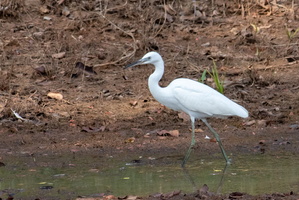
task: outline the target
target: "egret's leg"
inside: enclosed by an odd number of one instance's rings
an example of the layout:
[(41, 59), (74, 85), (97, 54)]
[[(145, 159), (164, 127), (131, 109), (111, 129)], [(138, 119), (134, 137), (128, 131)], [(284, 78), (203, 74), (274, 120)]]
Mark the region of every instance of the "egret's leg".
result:
[(231, 164), (231, 161), (226, 154), (224, 149), (222, 143), (218, 134), (210, 125), (207, 121), (206, 119), (202, 119), (202, 120), (214, 135), (214, 136), (216, 139), (216, 140), (218, 143), (222, 153), (227, 163), (227, 164)]
[(192, 137), (190, 146), (186, 154), (182, 163), (182, 167), (184, 167), (185, 164), (189, 158), (190, 155), (192, 151), (195, 144), (195, 120), (192, 116), (191, 118), (192, 132)]

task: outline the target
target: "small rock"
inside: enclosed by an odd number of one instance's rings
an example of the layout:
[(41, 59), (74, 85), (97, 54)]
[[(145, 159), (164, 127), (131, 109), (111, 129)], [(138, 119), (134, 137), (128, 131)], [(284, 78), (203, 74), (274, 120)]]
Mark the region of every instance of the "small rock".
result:
[(61, 58), (65, 57), (66, 52), (65, 54), (65, 52), (61, 52), (59, 53), (54, 54), (53, 53), (52, 58), (58, 59), (62, 59)]
[(42, 18), (47, 21), (51, 21), (53, 19), (51, 17), (45, 16)]
[(49, 97), (54, 99), (61, 100), (63, 99), (63, 95), (59, 93), (50, 92), (46, 95)]

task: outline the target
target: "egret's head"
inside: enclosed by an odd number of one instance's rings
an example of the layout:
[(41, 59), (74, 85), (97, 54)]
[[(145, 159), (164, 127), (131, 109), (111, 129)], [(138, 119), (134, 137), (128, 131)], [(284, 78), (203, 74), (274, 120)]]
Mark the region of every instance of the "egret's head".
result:
[(125, 68), (134, 67), (132, 66), (147, 64), (155, 64), (157, 62), (162, 61), (162, 58), (158, 53), (154, 52), (150, 52), (146, 54), (141, 58), (141, 59), (126, 66)]

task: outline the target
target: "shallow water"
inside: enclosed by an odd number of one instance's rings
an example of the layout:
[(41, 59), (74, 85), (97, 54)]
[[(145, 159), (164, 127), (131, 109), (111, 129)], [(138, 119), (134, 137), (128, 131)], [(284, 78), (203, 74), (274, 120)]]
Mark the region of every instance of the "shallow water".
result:
[[(108, 165), (98, 165), (95, 163), (97, 158), (83, 155), (75, 158), (69, 156), (56, 158), (54, 157), (35, 158), (29, 157), (12, 158), (5, 163), (6, 167), (0, 167), (0, 197), (5, 198), (10, 193), (16, 197), (29, 198), (45, 197), (52, 198), (73, 198), (79, 196), (90, 196), (88, 195), (100, 196), (104, 194), (112, 194), (118, 196), (130, 195), (147, 196), (150, 194), (170, 192), (174, 190), (181, 190), (187, 194), (201, 188), (204, 183), (209, 186), (209, 191), (216, 193), (245, 192), (251, 195), (278, 192), (298, 192), (299, 181), (298, 177), (299, 165), (299, 158), (290, 155), (272, 156), (261, 155), (245, 156), (234, 158), (235, 162), (226, 168), (222, 159), (212, 161), (208, 160), (190, 161), (184, 171), (176, 161), (171, 164), (164, 165), (137, 164), (118, 162), (112, 159), (106, 161)], [(53, 162), (61, 162), (52, 166)]]

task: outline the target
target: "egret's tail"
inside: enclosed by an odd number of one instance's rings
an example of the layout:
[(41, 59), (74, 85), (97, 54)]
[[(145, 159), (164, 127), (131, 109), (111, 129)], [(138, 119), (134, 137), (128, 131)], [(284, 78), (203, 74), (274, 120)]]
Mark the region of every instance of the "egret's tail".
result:
[(236, 110), (236, 115), (243, 118), (247, 118), (248, 116), (248, 111), (243, 107), (239, 105), (239, 109)]

